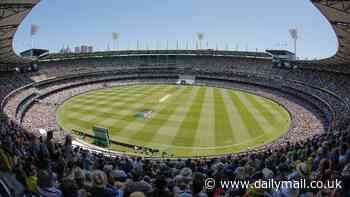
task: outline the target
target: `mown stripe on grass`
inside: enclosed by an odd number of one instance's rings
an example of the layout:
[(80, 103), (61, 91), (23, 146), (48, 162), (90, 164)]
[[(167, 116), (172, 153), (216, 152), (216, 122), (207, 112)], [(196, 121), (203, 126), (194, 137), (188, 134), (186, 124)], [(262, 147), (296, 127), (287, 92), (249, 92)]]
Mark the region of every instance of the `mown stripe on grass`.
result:
[[(278, 123), (275, 118), (275, 117), (269, 110), (265, 108), (265, 106), (261, 104), (261, 103), (257, 101), (257, 97), (253, 95), (246, 94), (245, 96), (250, 103), (262, 114), (269, 123), (270, 124), (274, 127), (278, 124)], [(259, 100), (261, 99), (263, 98), (259, 98)]]
[(265, 106), (265, 107), (275, 118), (278, 122), (282, 122), (289, 118), (290, 116), (287, 110), (282, 106), (281, 106), (277, 103), (268, 99), (261, 99), (260, 102), (261, 104)]
[(221, 146), (230, 144), (234, 144), (236, 142), (232, 132), (232, 130), (228, 116), (226, 108), (226, 105), (224, 104), (223, 97), (221, 92), (219, 88), (214, 88), (214, 103), (215, 131), (215, 142), (217, 146)]
[[(68, 115), (62, 117), (61, 120), (62, 121), (77, 125), (76, 128), (86, 129), (88, 131), (86, 132), (91, 132), (91, 130), (92, 126), (96, 125), (100, 121), (101, 121), (112, 118), (117, 119), (114, 114), (106, 115), (105, 117), (101, 112), (98, 116), (97, 114), (100, 112), (96, 112), (96, 111), (92, 113), (83, 113), (73, 112), (67, 113)], [(90, 121), (85, 121), (80, 117), (84, 117), (85, 115), (90, 114), (91, 114), (95, 115), (95, 119)], [(138, 98), (132, 98), (129, 103), (132, 102), (138, 102), (139, 99), (141, 99), (142, 98), (137, 99)], [(151, 90), (150, 92), (154, 91), (158, 91), (157, 87), (156, 89)], [(107, 109), (110, 110), (112, 109)]]
[(228, 113), (228, 117), (231, 125), (232, 131), (233, 136), (235, 136), (236, 142), (241, 143), (251, 138), (250, 134), (248, 133), (248, 129), (244, 123), (244, 122), (242, 119), (241, 115), (236, 108), (229, 95), (228, 92), (232, 91), (234, 90), (224, 89), (223, 88), (222, 92), (224, 103), (226, 106), (226, 108)]
[(172, 142), (173, 145), (180, 146), (192, 146), (194, 143), (197, 129), (198, 129), (199, 124), (199, 120), (202, 108), (205, 95), (207, 89), (203, 87), (199, 87), (188, 111), (185, 115), (185, 119), (181, 122), (181, 124), (176, 133), (176, 135)]
[[(92, 110), (89, 105), (84, 108), (86, 111), (80, 109), (76, 109), (76, 111), (81, 112), (85, 114), (89, 111), (94, 114), (101, 120), (101, 118), (113, 118), (117, 120), (134, 110), (136, 110), (141, 107), (140, 106), (142, 102), (139, 102), (147, 98), (153, 97), (156, 95), (162, 92), (167, 91), (171, 89), (170, 87), (168, 88), (157, 87), (153, 88), (150, 88), (148, 91), (144, 92), (145, 94), (134, 97), (133, 96), (129, 96), (129, 98), (133, 98), (123, 102), (123, 101), (116, 103), (106, 103), (106, 105), (98, 105), (92, 106)], [(139, 99), (134, 99), (137, 98)]]
[(149, 142), (154, 136), (157, 132), (159, 128), (163, 126), (163, 125), (174, 112), (179, 104), (180, 105), (181, 105), (181, 101), (187, 97), (191, 92), (193, 87), (189, 86), (185, 86), (181, 93), (179, 94), (177, 98), (171, 98), (171, 100), (166, 103), (166, 107), (165, 107), (160, 111), (155, 114), (144, 126), (131, 137), (132, 140), (142, 142)]
[[(124, 96), (120, 96), (123, 94), (118, 93), (114, 95), (111, 95), (105, 98), (96, 98), (92, 97), (88, 98), (87, 99), (85, 95), (82, 95), (75, 98), (78, 98), (86, 101), (84, 102), (79, 102), (73, 101), (75, 102), (71, 103), (70, 104), (86, 106), (92, 106), (96, 108), (99, 108), (107, 106), (108, 108), (116, 102), (124, 102), (130, 100), (130, 96), (137, 97), (142, 96), (149, 93), (149, 91), (151, 91), (155, 89), (159, 90), (163, 88), (162, 87), (154, 86), (153, 87), (142, 89), (138, 89), (137, 93), (124, 92), (123, 95)], [(117, 105), (115, 106), (120, 106), (118, 105)]]
[[(83, 110), (85, 109), (81, 107), (79, 108), (75, 108), (69, 104), (65, 105), (65, 104), (59, 109), (58, 116), (58, 121), (60, 125), (64, 125), (66, 123), (65, 122), (73, 124), (76, 124), (77, 126), (87, 130), (87, 132), (91, 132), (92, 126), (97, 124), (98, 122), (102, 121), (107, 118), (116, 118), (117, 121), (119, 117), (115, 117), (118, 113), (118, 109), (117, 107), (107, 109), (111, 112), (98, 112), (90, 110)], [(124, 103), (121, 103), (120, 106), (130, 106), (143, 100), (148, 95), (152, 95), (162, 90), (164, 91), (168, 90), (161, 87), (155, 86), (147, 90), (146, 95), (145, 95), (134, 97), (130, 97), (130, 99)], [(80, 119), (80, 117), (84, 116), (84, 114), (88, 114), (96, 116), (95, 120), (89, 121), (85, 121)], [(78, 113), (79, 113), (79, 116), (71, 117), (70, 116), (71, 112)], [(119, 119), (123, 121), (123, 118)]]
[(89, 92), (88, 95), (100, 95), (111, 94), (115, 94), (119, 92), (135, 91), (138, 90), (143, 89), (147, 86), (145, 85), (130, 85), (126, 86), (120, 86), (112, 88), (98, 89), (97, 91)]
[[(133, 104), (140, 102), (140, 100), (144, 99), (147, 95), (153, 95), (157, 93), (163, 89), (164, 90), (162, 87), (155, 87), (148, 89), (148, 91), (144, 92), (145, 94), (134, 97), (130, 95), (128, 100), (121, 101), (115, 104), (115, 105), (108, 102), (101, 104), (94, 104), (82, 106), (80, 105), (77, 106), (73, 104), (68, 104), (68, 106), (63, 106), (65, 107), (65, 111), (69, 112), (77, 112), (81, 114), (81, 115), (88, 114), (93, 114), (97, 117), (106, 118), (118, 118), (120, 114), (121, 111), (127, 109), (131, 109)], [(105, 109), (106, 110), (101, 110), (101, 109)]]
[(235, 106), (239, 113), (244, 123), (248, 129), (249, 134), (254, 138), (264, 135), (265, 135), (264, 131), (260, 124), (256, 120), (254, 117), (254, 113), (253, 115), (246, 107), (234, 91), (230, 91), (229, 94), (230, 97)]
[(264, 131), (266, 133), (264, 134), (273, 133), (275, 129), (274, 128), (267, 120), (265, 116), (262, 114), (260, 112), (247, 98), (247, 97), (249, 94), (241, 92), (237, 92), (238, 97), (240, 98), (242, 102), (246, 107), (254, 116), (255, 119), (259, 124)]
[[(132, 136), (136, 133), (147, 124), (150, 120), (149, 118), (143, 119), (145, 118), (136, 118), (135, 115), (136, 113), (146, 109), (148, 109), (152, 110), (151, 120), (159, 111), (160, 111), (165, 107), (167, 107), (167, 103), (171, 102), (172, 97), (173, 99), (178, 98), (178, 96), (184, 89), (179, 90), (173, 86), (174, 88), (172, 92), (168, 91), (169, 92), (161, 92), (158, 95), (157, 99), (155, 99), (155, 102), (147, 102), (148, 98), (143, 102), (147, 103), (140, 107), (138, 111), (134, 111), (132, 114), (132, 118), (133, 118), (131, 122), (121, 130), (118, 133), (117, 137), (120, 138), (130, 138), (130, 136)], [(171, 94), (172, 96), (164, 102), (160, 103), (159, 100), (167, 94)]]
[(117, 92), (114, 94), (100, 96), (90, 95), (83, 95), (76, 97), (71, 100), (71, 102), (75, 103), (77, 102), (81, 104), (89, 105), (94, 104), (94, 105), (98, 104), (102, 103), (101, 104), (115, 101), (127, 99), (130, 95), (131, 94), (136, 94), (134, 95), (143, 94), (143, 92), (147, 90), (148, 89), (143, 89), (139, 88), (136, 90), (131, 91), (132, 89), (124, 91), (118, 92)]
[(115, 131), (115, 136), (119, 138), (124, 137), (128, 137), (133, 134), (134, 131), (128, 129), (129, 127), (137, 125), (141, 122), (143, 123), (148, 120), (141, 120), (135, 117), (135, 114), (142, 111), (146, 109), (150, 109), (154, 110), (154, 113), (158, 113), (156, 112), (161, 109), (161, 107), (167, 103), (168, 102), (165, 102), (161, 104), (159, 103), (159, 99), (163, 96), (170, 93), (174, 93), (175, 97), (178, 93), (176, 86), (168, 86), (166, 87), (162, 87), (162, 90), (141, 100), (137, 103), (137, 107), (133, 109), (135, 110), (130, 111), (126, 111), (125, 115), (122, 119), (115, 122), (113, 126), (109, 127), (114, 131)]
[[(275, 114), (271, 113), (268, 108), (264, 107), (266, 106), (260, 103), (262, 102), (257, 101), (258, 98), (255, 96), (251, 95), (247, 95), (246, 97), (253, 105), (265, 118), (269, 123), (269, 124), (273, 126), (274, 128), (279, 129), (283, 126), (284, 122), (279, 121), (276, 117), (278, 116), (285, 117), (285, 116), (284, 112), (283, 115), (280, 110), (279, 112), (281, 113)], [(270, 108), (279, 108), (279, 105), (275, 104), (273, 105), (271, 105)], [(259, 100), (264, 99), (259, 97)]]
[(194, 146), (199, 147), (214, 147), (215, 145), (215, 130), (214, 115), (213, 92), (213, 88), (211, 87), (205, 87), (206, 89), (203, 102), (198, 125), (195, 138)]
[(190, 108), (191, 104), (192, 104), (197, 92), (198, 92), (199, 87), (194, 86), (192, 89), (191, 93), (185, 99), (181, 101), (179, 101), (179, 97), (178, 96), (176, 102), (181, 102), (181, 105), (178, 106), (174, 112), (162, 126), (158, 130), (156, 134), (149, 143), (146, 144), (149, 146), (157, 146), (165, 144), (166, 145), (171, 145), (174, 139), (177, 134), (177, 132), (185, 118), (186, 118), (186, 115)]
[(89, 98), (100, 97), (104, 97), (110, 95), (115, 95), (123, 93), (130, 91), (134, 91), (143, 89), (145, 89), (141, 87), (143, 86), (138, 87), (140, 86), (134, 87), (136, 86), (129, 86), (131, 87), (117, 88), (110, 88), (108, 91), (103, 89), (101, 90), (97, 90), (90, 92), (84, 94), (84, 96), (88, 97)]

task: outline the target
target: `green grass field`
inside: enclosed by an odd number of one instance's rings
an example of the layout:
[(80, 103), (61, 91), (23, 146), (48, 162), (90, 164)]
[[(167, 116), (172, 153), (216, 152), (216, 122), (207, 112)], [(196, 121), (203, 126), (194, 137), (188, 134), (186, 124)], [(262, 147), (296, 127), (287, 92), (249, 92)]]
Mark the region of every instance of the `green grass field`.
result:
[[(278, 104), (265, 98), (235, 90), (198, 86), (152, 85), (128, 85), (93, 91), (69, 99), (57, 109), (57, 123), (66, 131), (77, 130), (92, 134), (92, 127), (98, 125), (109, 129), (110, 138), (119, 142), (153, 148), (165, 151), (178, 157), (197, 156), (210, 156), (243, 151), (271, 142), (285, 133), (289, 128), (291, 120), (288, 112)], [(114, 144), (111, 149), (124, 152), (132, 152), (132, 150)], [(146, 110), (152, 111), (149, 117), (139, 117), (135, 115)]]

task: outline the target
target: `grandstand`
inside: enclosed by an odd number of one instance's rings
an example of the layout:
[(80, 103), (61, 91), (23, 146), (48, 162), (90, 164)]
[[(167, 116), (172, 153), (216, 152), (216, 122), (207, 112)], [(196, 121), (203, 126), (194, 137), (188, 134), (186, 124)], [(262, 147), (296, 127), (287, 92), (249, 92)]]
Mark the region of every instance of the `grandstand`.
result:
[[(35, 61), (21, 57), (14, 53), (12, 46), (14, 34), (23, 19), (39, 1), (35, 0), (8, 1), (0, 1), (0, 71), (1, 124), (0, 131), (0, 196), (221, 196), (350, 196), (350, 124), (350, 90), (349, 70), (350, 58), (350, 2), (342, 0), (315, 0), (311, 1), (327, 19), (337, 35), (339, 48), (334, 56), (322, 60), (302, 61), (291, 61), (297, 69), (282, 69), (274, 66), (270, 54), (263, 52), (253, 52), (206, 50), (134, 50), (85, 53), (48, 54)], [(250, 127), (242, 134), (216, 136), (216, 130), (225, 130), (233, 118), (246, 119), (264, 119), (266, 128), (272, 128), (277, 120), (268, 118), (274, 113), (286, 115), (281, 128), (273, 138), (256, 141), (246, 146), (231, 147), (253, 132), (256, 127)], [(103, 111), (112, 108), (111, 104), (119, 106), (115, 110), (127, 113), (131, 105), (136, 105), (131, 117), (135, 124), (129, 124), (129, 116), (117, 122), (121, 133), (113, 134), (111, 129), (103, 129), (111, 143), (111, 147), (100, 147), (92, 143), (97, 139), (94, 135), (81, 129), (85, 126), (96, 127), (97, 115), (105, 115)], [(304, 179), (309, 185), (313, 180), (325, 185), (332, 181), (341, 181), (341, 187), (304, 188), (290, 187), (262, 189), (252, 184), (249, 188), (220, 188), (219, 181), (226, 180), (266, 181), (271, 179), (294, 181)], [(198, 110), (211, 108), (218, 108), (209, 112), (198, 126), (205, 133), (200, 137), (192, 136), (191, 140), (202, 139), (197, 143), (184, 143), (182, 134), (190, 133), (185, 121), (183, 130), (179, 130), (173, 138), (169, 134), (178, 117), (170, 115), (187, 110), (191, 121)], [(249, 109), (241, 107), (237, 116), (228, 103), (250, 105)], [(204, 102), (198, 107), (206, 92), (213, 92), (212, 102)], [(167, 115), (168, 122), (159, 122), (155, 117)], [(176, 83), (182, 79), (191, 81), (186, 87)], [(87, 110), (90, 106), (99, 111), (94, 114)], [(117, 97), (111, 103), (105, 102), (112, 95)], [(258, 103), (268, 103), (268, 108), (264, 110)], [(177, 151), (176, 145), (186, 147), (185, 151)], [(115, 104), (124, 98), (129, 99), (127, 103)], [(32, 70), (33, 63), (39, 66), (37, 71)], [(156, 136), (155, 130), (159, 133), (163, 133), (165, 137)], [(134, 133), (130, 139), (125, 139), (129, 133)], [(208, 181), (213, 181), (218, 185), (208, 185)], [(75, 101), (76, 106), (65, 105)], [(165, 103), (175, 107), (165, 108)], [(74, 124), (82, 126), (78, 131)], [(120, 129), (124, 123), (127, 130)], [(224, 144), (225, 148), (220, 149), (219, 144)], [(243, 125), (234, 125), (243, 130)], [(178, 108), (186, 104), (189, 108)], [(75, 111), (67, 112), (72, 106)], [(157, 104), (150, 102), (150, 96)], [(206, 123), (213, 121), (215, 126)], [(100, 122), (106, 122), (110, 116)], [(250, 98), (248, 103), (243, 98)], [(259, 117), (258, 113), (267, 115)], [(150, 141), (140, 141), (145, 138)]]

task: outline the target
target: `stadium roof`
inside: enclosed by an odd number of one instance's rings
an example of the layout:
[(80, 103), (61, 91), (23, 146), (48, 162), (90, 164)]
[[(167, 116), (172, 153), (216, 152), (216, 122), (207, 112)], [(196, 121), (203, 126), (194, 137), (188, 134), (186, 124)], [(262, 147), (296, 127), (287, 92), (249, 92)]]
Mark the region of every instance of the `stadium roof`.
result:
[(13, 39), (16, 31), (18, 27), (24, 18), (31, 10), (40, 0), (1, 0), (0, 3), (0, 70), (4, 70), (9, 67), (13, 67), (15, 65), (25, 64), (30, 62), (30, 60), (25, 59), (19, 56), (14, 52), (13, 47)]
[(294, 55), (295, 54), (287, 50), (266, 50), (266, 52), (276, 55), (286, 55), (286, 54), (290, 55)]
[(87, 53), (52, 53), (41, 57), (39, 61), (52, 61), (69, 60), (89, 58), (101, 58), (112, 57), (135, 56), (140, 56), (161, 55), (159, 56), (166, 55), (178, 55), (187, 56), (185, 55), (194, 56), (221, 56), (230, 57), (247, 58), (270, 59), (271, 57), (270, 55), (264, 52), (254, 52), (236, 51), (232, 51), (200, 50), (120, 50), (118, 51), (103, 51)]
[(321, 65), (327, 66), (336, 65), (345, 65), (350, 66), (350, 0), (312, 0), (312, 2), (321, 12), (325, 16), (332, 26), (332, 27), (336, 34), (338, 41), (338, 48), (337, 53), (333, 56), (329, 58), (324, 59), (317, 61), (310, 61), (310, 63), (317, 63)]
[[(0, 64), (0, 70), (16, 66), (22, 64), (30, 63), (30, 60), (20, 57), (13, 51), (13, 37), (19, 25), (25, 17), (40, 0), (1, 0), (0, 3)], [(328, 20), (332, 26), (337, 36), (339, 46), (336, 54), (330, 58), (314, 61), (309, 61), (306, 63), (319, 64), (322, 66), (341, 65), (350, 65), (350, 0), (310, 0), (321, 12)]]

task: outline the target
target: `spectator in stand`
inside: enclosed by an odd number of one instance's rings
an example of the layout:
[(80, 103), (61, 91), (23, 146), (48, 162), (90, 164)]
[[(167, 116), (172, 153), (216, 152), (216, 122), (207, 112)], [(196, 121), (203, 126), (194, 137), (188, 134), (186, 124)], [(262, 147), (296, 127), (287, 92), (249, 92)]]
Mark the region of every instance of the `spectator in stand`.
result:
[(141, 192), (147, 195), (152, 191), (152, 186), (148, 183), (142, 179), (143, 174), (144, 173), (139, 170), (141, 169), (133, 169), (131, 173), (131, 175), (132, 179), (129, 179), (126, 183), (125, 185), (124, 196), (129, 196), (131, 193), (136, 192)]
[(115, 197), (119, 194), (117, 192), (106, 187), (107, 185), (107, 177), (105, 173), (103, 171), (99, 170), (95, 170), (92, 174), (93, 185), (90, 191), (91, 195), (94, 196), (114, 197)]
[[(223, 195), (230, 196), (299, 196), (329, 196), (333, 197), (350, 196), (350, 145), (350, 135), (348, 126), (349, 114), (348, 108), (350, 91), (346, 88), (350, 83), (347, 76), (340, 76), (330, 72), (298, 70), (286, 71), (272, 68), (268, 63), (227, 58), (221, 58), (214, 62), (208, 63), (212, 58), (197, 57), (192, 63), (179, 58), (189, 73), (259, 84), (273, 87), (281, 85), (271, 78), (280, 79), (281, 84), (294, 89), (294, 94), (299, 96), (307, 92), (327, 102), (337, 114), (333, 123), (327, 122), (334, 115), (328, 111), (312, 116), (295, 103), (303, 101), (288, 102), (278, 99), (282, 96), (275, 92), (269, 92), (279, 101), (284, 102), (297, 115), (295, 122), (303, 126), (294, 128), (277, 142), (260, 151), (253, 151), (238, 155), (207, 159), (200, 158), (185, 160), (155, 160), (122, 156), (106, 156), (99, 152), (73, 147), (71, 137), (67, 136), (63, 144), (30, 135), (23, 129), (12, 122), (1, 122), (0, 133), (0, 184), (6, 185), (12, 196), (21, 196), (22, 191), (35, 196), (76, 196), (80, 197), (91, 196), (129, 196), (133, 197), (152, 196), (184, 196), (206, 197), (214, 192), (203, 189), (205, 177), (213, 177), (217, 179), (242, 180), (266, 180), (272, 178), (276, 180), (298, 180), (303, 177), (308, 182), (315, 180), (325, 183), (336, 179), (342, 181), (342, 188), (315, 189), (277, 188), (262, 190), (255, 188), (223, 191)], [(24, 126), (35, 134), (36, 130), (49, 122), (55, 124), (55, 120), (45, 115), (52, 113), (56, 106), (50, 104), (56, 104), (72, 96), (89, 90), (101, 88), (103, 84), (91, 84), (70, 89), (49, 96), (45, 102), (50, 105), (40, 105), (30, 109), (28, 115), (33, 117), (24, 120)], [(54, 76), (72, 73), (84, 73), (94, 71), (105, 71), (105, 64), (110, 64), (109, 69), (115, 70), (114, 65), (119, 59), (101, 61), (97, 66), (98, 61), (87, 59), (87, 66), (79, 60), (74, 60), (75, 68), (70, 61), (63, 63), (63, 67), (48, 65), (44, 69)], [(3, 78), (0, 85), (0, 97), (2, 98), (13, 89), (28, 83), (25, 76), (14, 76), (10, 75)], [(98, 79), (99, 77), (67, 81), (44, 88), (39, 91), (49, 92), (65, 86)], [(7, 110), (14, 116), (18, 104), (23, 98), (36, 91), (32, 88), (23, 94), (14, 95), (15, 99), (9, 103)], [(123, 68), (125, 74), (140, 72), (136, 69), (131, 69), (132, 63), (118, 62), (115, 67)], [(318, 126), (318, 117), (326, 116), (325, 125), (332, 125), (330, 132), (324, 133), (325, 129)], [(307, 101), (326, 109), (325, 104), (312, 97), (307, 97)], [(328, 92), (332, 91), (344, 98), (344, 102)], [(217, 82), (218, 85), (228, 86), (232, 83)], [(255, 91), (261, 93), (259, 88), (250, 88)], [(160, 68), (149, 71), (156, 73)], [(312, 85), (328, 91), (311, 87)], [(20, 186), (24, 187), (25, 191)]]
[(173, 193), (169, 191), (167, 186), (168, 184), (165, 177), (164, 176), (160, 176), (156, 178), (154, 185), (154, 189), (149, 195), (149, 196), (156, 197), (172, 197), (173, 195)]
[(38, 177), (38, 181), (37, 194), (38, 192), (39, 196), (52, 197), (62, 197), (62, 193), (61, 190), (60, 190), (54, 186), (53, 174), (47, 171), (43, 170), (39, 172)]

